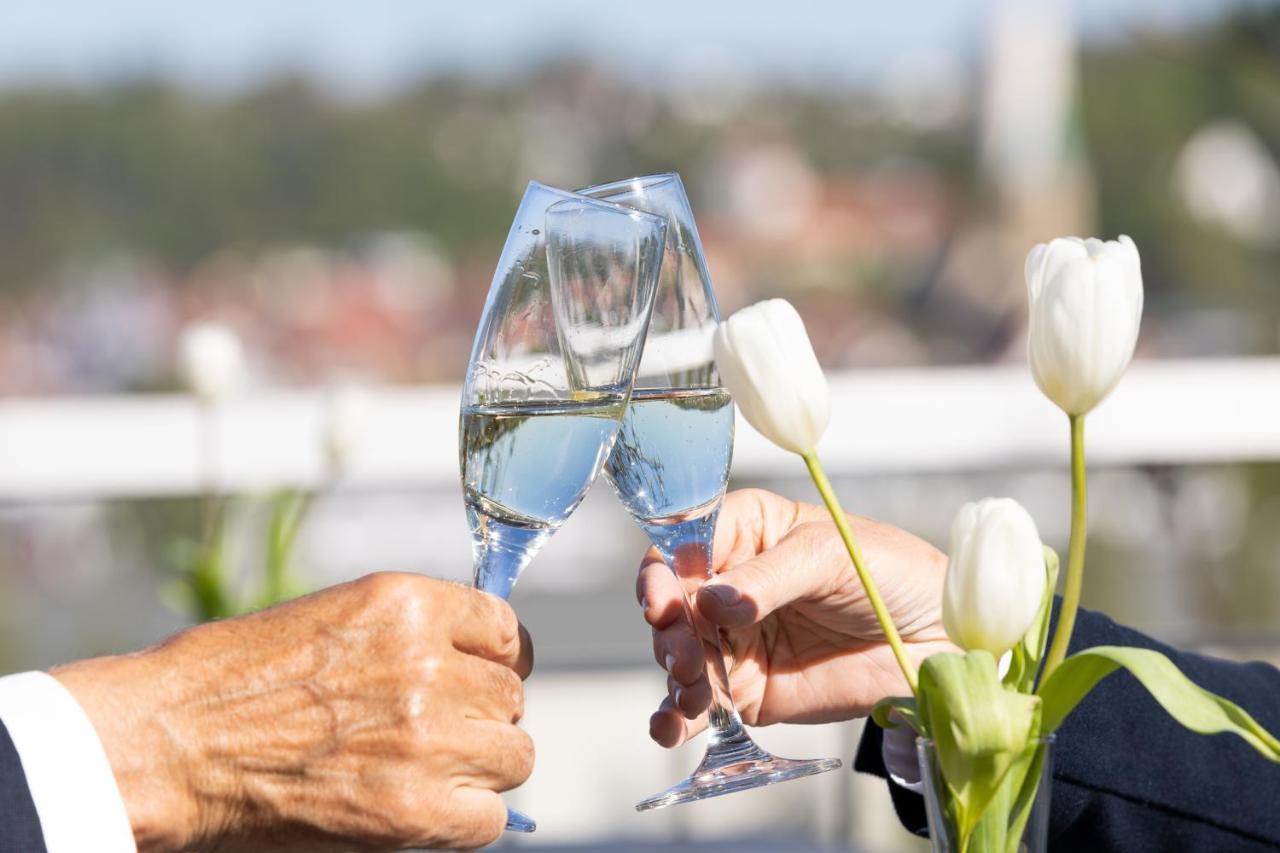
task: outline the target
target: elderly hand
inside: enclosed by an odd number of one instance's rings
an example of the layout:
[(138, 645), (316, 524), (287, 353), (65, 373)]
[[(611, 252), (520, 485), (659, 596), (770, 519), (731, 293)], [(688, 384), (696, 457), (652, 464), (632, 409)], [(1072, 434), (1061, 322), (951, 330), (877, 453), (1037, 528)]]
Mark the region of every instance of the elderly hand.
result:
[[(909, 692), (833, 523), (822, 507), (794, 502), (762, 490), (743, 490), (726, 495), (717, 526), (713, 556), (714, 579), (702, 586), (693, 602), (699, 616), (720, 628), (734, 698), (744, 721), (755, 726), (779, 722), (826, 722), (867, 715), (879, 699)], [(653, 627), (655, 660), (668, 671), (668, 695), (650, 721), (650, 736), (663, 746), (675, 747), (704, 728), (711, 696), (701, 645), (682, 608), (682, 585), (652, 549), (641, 566), (637, 589), (646, 621)], [(947, 557), (929, 544), (899, 528), (852, 516), (851, 524), (910, 655), (917, 662), (938, 651), (953, 650), (941, 625), (941, 593)]]
[(534, 746), (515, 724), (522, 716), (522, 679), (531, 671), (531, 647), (511, 608), (503, 601), (459, 585), (408, 574), (378, 574), (255, 614), (196, 627), (141, 653), (79, 662), (52, 672), (84, 707), (100, 736), (125, 801), (140, 849), (346, 850), (484, 846), (504, 830), (505, 810), (498, 793), (521, 784), (531, 772)]

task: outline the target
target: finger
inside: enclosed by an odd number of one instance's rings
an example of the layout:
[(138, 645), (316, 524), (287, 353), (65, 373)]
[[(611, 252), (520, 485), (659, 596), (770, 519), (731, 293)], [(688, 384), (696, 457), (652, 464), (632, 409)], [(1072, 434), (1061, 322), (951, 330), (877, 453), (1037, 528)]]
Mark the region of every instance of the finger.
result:
[(491, 661), (466, 655), (458, 665), (462, 668), (466, 709), (471, 719), (515, 723), (523, 716), (524, 704), (523, 685), (519, 676), (513, 669)]
[(706, 716), (704, 715), (695, 720), (689, 720), (676, 708), (672, 699), (667, 697), (650, 719), (650, 738), (667, 749), (677, 747), (706, 728)]
[(653, 630), (653, 648), (655, 661), (681, 684), (693, 684), (705, 671), (703, 647), (689, 622), (682, 618), (664, 630)]
[(466, 785), (498, 791), (507, 791), (524, 783), (532, 773), (535, 755), (533, 741), (527, 732), (517, 726), (488, 720), (468, 720), (460, 733), (464, 746), (456, 770), (456, 778)]
[(531, 635), (522, 623), (518, 625), (520, 650), (515, 667), (515, 671), (522, 680), (527, 679), (531, 673), (534, 665), (534, 650)]
[[(472, 850), (492, 844), (502, 836), (507, 820), (507, 809), (500, 796), (492, 790), (472, 787), (460, 787), (453, 792), (451, 800), (453, 805), (450, 823), (454, 824), (453, 840), (448, 846), (463, 850)], [(432, 840), (438, 845), (438, 839), (429, 839), (423, 846), (429, 846)]]
[(715, 531), (713, 553), (713, 570), (717, 572), (744, 561), (769, 548), (798, 524), (809, 520), (826, 518), (825, 511), (818, 507), (793, 501), (761, 489), (743, 489), (727, 493), (722, 503)]
[(453, 647), (465, 653), (479, 656), (513, 668), (519, 668), (525, 659), (531, 667), (533, 650), (526, 648), (527, 632), (522, 632), (520, 624), (513, 610), (507, 602), (493, 595), (469, 589), (464, 605), (455, 609), (452, 630)]
[(640, 569), (637, 585), (637, 593), (642, 606), (644, 619), (654, 628), (663, 629), (685, 618), (683, 586), (657, 554), (651, 549)]
[(709, 680), (704, 678), (688, 686), (677, 684), (672, 678), (668, 677), (667, 687), (669, 695), (672, 699), (675, 707), (683, 713), (690, 720), (695, 719), (710, 708), (712, 696)]
[(756, 623), (777, 609), (794, 601), (819, 597), (831, 590), (840, 577), (839, 562), (828, 557), (832, 538), (823, 526), (806, 524), (790, 532), (772, 548), (720, 573), (700, 589), (696, 601), (698, 611), (711, 622), (722, 627), (742, 627)]
[(664, 561), (656, 547), (650, 547), (643, 556), (637, 574), (636, 593), (637, 603), (641, 605), (642, 609), (646, 609), (647, 602), (645, 584), (646, 570), (653, 565), (665, 565)]

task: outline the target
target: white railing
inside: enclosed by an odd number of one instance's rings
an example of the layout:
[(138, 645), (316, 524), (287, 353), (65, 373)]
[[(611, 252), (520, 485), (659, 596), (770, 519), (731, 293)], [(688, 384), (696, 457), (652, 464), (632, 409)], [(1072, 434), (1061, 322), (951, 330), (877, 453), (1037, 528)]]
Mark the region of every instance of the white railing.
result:
[[(1066, 422), (1035, 388), (1023, 365), (853, 371), (832, 374), (834, 423), (820, 450), (832, 474), (961, 471), (1064, 464)], [(0, 401), (0, 500), (13, 501), (194, 493), (206, 477), (198, 453), (201, 437), (195, 402), (181, 396), (111, 396)], [(1095, 464), (1189, 463), (1280, 459), (1280, 358), (1140, 361), (1089, 423), (1090, 460)], [(238, 491), (285, 485), (314, 486), (327, 476), (321, 444), (326, 406), (322, 393), (279, 392), (250, 396), (226, 406), (219, 415), (218, 479), (224, 488)], [(456, 422), (459, 393), (455, 386), (371, 391), (367, 426), (345, 482), (354, 487), (457, 487)], [(734, 472), (745, 477), (795, 474), (795, 463), (740, 421)]]

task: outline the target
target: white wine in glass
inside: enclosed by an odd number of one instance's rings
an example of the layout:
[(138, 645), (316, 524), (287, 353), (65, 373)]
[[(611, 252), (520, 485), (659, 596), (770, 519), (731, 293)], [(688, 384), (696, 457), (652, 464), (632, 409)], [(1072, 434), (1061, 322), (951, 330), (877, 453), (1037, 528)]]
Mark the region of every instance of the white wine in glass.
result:
[[(488, 295), (464, 383), (459, 430), (459, 455), (465, 505), (472, 536), (475, 587), (505, 599), (538, 549), (575, 510), (613, 447), (629, 398), (652, 307), (666, 227), (661, 217), (531, 183), (517, 212)], [(536, 827), (531, 819), (509, 809), (507, 830), (530, 832)]]

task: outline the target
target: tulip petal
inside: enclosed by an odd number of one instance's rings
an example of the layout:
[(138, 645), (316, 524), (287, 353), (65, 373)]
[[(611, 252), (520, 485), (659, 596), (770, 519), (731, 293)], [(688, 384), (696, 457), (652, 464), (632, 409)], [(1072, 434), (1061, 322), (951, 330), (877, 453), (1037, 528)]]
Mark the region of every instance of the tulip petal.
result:
[(1046, 250), (1036, 247), (1028, 257), (1028, 289), (1030, 300), (1029, 362), (1037, 385), (1055, 403), (1070, 414), (1082, 414), (1093, 408), (1115, 387), (1132, 358), (1140, 325), (1143, 297), (1140, 264), (1136, 247), (1128, 237), (1115, 241), (1053, 241)]
[(963, 506), (953, 523), (951, 549), (943, 593), (943, 622), (948, 636), (965, 650), (985, 650), (998, 657), (1020, 641), (1034, 621), (1044, 598), (1045, 577), (1043, 550), (1034, 522), (1025, 509), (1011, 499), (990, 498)]
[(1070, 261), (1089, 256), (1083, 240), (1075, 237), (1059, 237), (1046, 244), (1039, 244), (1032, 249), (1027, 259), (1025, 273), (1030, 295), (1033, 300), (1039, 296), (1045, 282), (1055, 276), (1062, 266)]
[(774, 299), (752, 305), (736, 313), (718, 327), (714, 339), (714, 350), (722, 384), (728, 389), (746, 419), (767, 438), (785, 449), (798, 453), (808, 452), (815, 447), (830, 421), (830, 391), (799, 314), (786, 300)]

